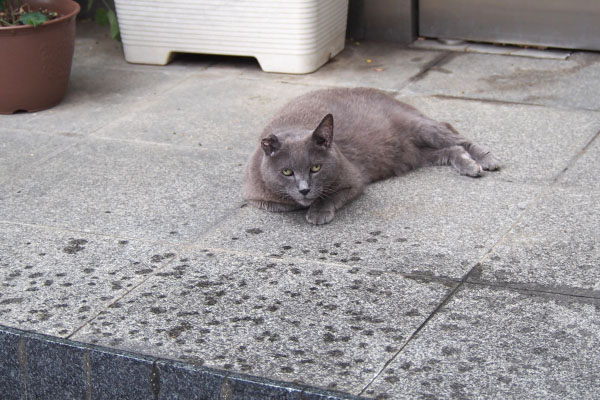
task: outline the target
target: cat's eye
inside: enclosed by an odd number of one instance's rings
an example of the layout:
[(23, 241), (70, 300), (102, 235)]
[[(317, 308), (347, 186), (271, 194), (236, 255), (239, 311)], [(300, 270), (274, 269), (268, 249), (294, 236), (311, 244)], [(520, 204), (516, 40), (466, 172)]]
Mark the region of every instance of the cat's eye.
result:
[(294, 173), (293, 172), (291, 169), (287, 168), (286, 168), (281, 171), (284, 176), (290, 176)]
[(321, 165), (320, 164), (316, 164), (312, 166), (311, 167), (311, 172), (315, 173), (320, 171), (321, 167)]

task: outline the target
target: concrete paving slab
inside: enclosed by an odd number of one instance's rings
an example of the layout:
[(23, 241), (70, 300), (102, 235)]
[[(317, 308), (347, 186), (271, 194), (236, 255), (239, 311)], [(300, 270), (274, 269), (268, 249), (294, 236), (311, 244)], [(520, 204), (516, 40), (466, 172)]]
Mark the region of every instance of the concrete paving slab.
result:
[(564, 174), (562, 174), (558, 181), (561, 185), (574, 186), (574, 185), (589, 188), (600, 189), (600, 181), (598, 178), (597, 171), (600, 171), (600, 129), (599, 132), (596, 136), (577, 156), (573, 163)]
[(599, 114), (595, 112), (556, 109), (536, 106), (490, 103), (440, 97), (426, 97), (422, 96), (406, 97), (400, 96), (399, 99), (416, 107), (429, 117), (439, 120), (449, 122), (466, 137), (489, 148), (501, 160), (502, 168), (497, 172), (488, 174), (485, 178), (527, 183), (546, 183), (557, 177), (600, 130), (600, 121)]
[(365, 194), (338, 212), (330, 224), (317, 227), (305, 221), (305, 211), (289, 213), (271, 213), (248, 206), (242, 209), (239, 214), (219, 226), (204, 239), (203, 245), (213, 248), (264, 254), (285, 258), (295, 258), (339, 263), (367, 269), (387, 270), (410, 274), (459, 279), (470, 270), (516, 220), (530, 202), (534, 201), (540, 191), (540, 187), (501, 182), (485, 178), (475, 179), (458, 176), (451, 168), (441, 168), (422, 170), (369, 186)]
[(413, 76), (425, 69), (427, 65), (444, 56), (444, 52), (427, 50), (409, 49), (394, 43), (374, 42), (364, 42), (347, 41), (345, 49), (317, 71), (311, 74), (303, 75), (279, 74), (264, 74), (254, 59), (227, 58), (208, 68), (208, 71), (219, 71), (223, 73), (227, 72), (233, 76), (243, 76), (250, 79), (270, 79), (298, 84), (315, 86), (368, 87), (378, 88), (384, 90), (397, 90), (405, 86)]
[(274, 113), (288, 101), (312, 89), (308, 87), (279, 82), (274, 80), (260, 81), (237, 77), (225, 76), (220, 73), (208, 72), (191, 76), (182, 84), (172, 90), (168, 96), (162, 96), (146, 108), (138, 110), (96, 133), (97, 136), (130, 140), (138, 140), (174, 144), (218, 150), (230, 150), (249, 155), (258, 143), (258, 137)]
[(226, 150), (219, 152), (191, 148), (95, 139), (90, 138), (45, 162), (29, 174), (14, 180), (4, 188), (3, 206), (0, 212), (0, 220), (48, 226), (129, 238), (145, 238), (149, 240), (175, 242), (195, 241), (218, 221), (241, 204), (239, 190), (245, 157)]
[[(69, 135), (46, 135), (30, 132), (26, 130), (19, 130), (6, 128), (0, 130), (0, 185), (17, 177), (22, 173), (26, 173), (40, 163), (59, 152), (63, 151), (78, 142), (78, 137)], [(4, 197), (5, 193), (0, 192), (0, 198)]]
[[(181, 81), (184, 77), (158, 70), (141, 73), (135, 70), (124, 70), (100, 68), (74, 64), (72, 70), (68, 90), (65, 97), (60, 104), (50, 109), (33, 114), (31, 118), (19, 121), (18, 128), (51, 133), (73, 133), (86, 135), (96, 131), (132, 111), (138, 106), (147, 104), (160, 93), (164, 93)], [(9, 121), (15, 117), (10, 116)]]
[(577, 187), (554, 187), (511, 231), (507, 237), (481, 264), (470, 278), (475, 282), (490, 282), (498, 284), (575, 294), (583, 294), (600, 298), (600, 247), (600, 226), (599, 222), (600, 208), (598, 201), (600, 190)]
[(405, 93), (433, 94), (532, 104), (546, 105), (571, 109), (575, 108), (593, 110), (600, 110), (600, 98), (596, 95), (600, 90), (600, 55), (596, 53), (581, 53), (575, 53), (567, 60), (551, 60), (499, 55), (452, 53), (452, 56), (445, 59), (443, 64), (438, 64), (419, 80), (414, 82), (405, 89)]
[(563, 296), (542, 296), (508, 290), (466, 285), (430, 322), (407, 346), (366, 391), (365, 395), (381, 398), (451, 398), (474, 399), (478, 398), (547, 399), (594, 399), (600, 390), (600, 313), (598, 305)]
[(260, 376), (264, 378), (301, 383), (357, 394), (383, 366), (451, 289), (452, 285), (431, 281), (408, 279), (391, 273), (363, 271), (347, 266), (272, 259), (248, 255), (202, 250), (179, 254), (177, 260), (88, 324), (74, 336), (74, 340), (129, 349), (216, 368)]
[(38, 115), (35, 113), (24, 113), (19, 112), (11, 115), (7, 115), (3, 114), (1, 116), (2, 126), (3, 130), (8, 129), (15, 130), (22, 129), (23, 126), (31, 126), (27, 124)]
[(119, 298), (145, 280), (173, 257), (166, 249), (158, 254), (162, 246), (102, 237), (76, 232), (59, 231), (52, 229), (0, 223), (3, 239), (0, 243), (0, 322), (4, 325), (62, 337), (67, 337)]
[(127, 63), (124, 57), (121, 43), (110, 38), (110, 31), (91, 20), (80, 20), (77, 25), (75, 48), (73, 61), (73, 65), (80, 66), (111, 68), (132, 69), (135, 65)]

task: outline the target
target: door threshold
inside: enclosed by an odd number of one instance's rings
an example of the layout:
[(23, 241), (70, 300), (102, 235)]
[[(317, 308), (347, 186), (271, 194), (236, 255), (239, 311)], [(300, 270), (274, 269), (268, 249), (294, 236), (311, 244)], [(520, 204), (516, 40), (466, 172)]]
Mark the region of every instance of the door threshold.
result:
[(408, 47), (416, 49), (450, 51), (472, 53), (489, 54), (515, 56), (545, 59), (564, 60), (568, 59), (573, 52), (570, 50), (566, 50), (550, 48), (544, 48), (536, 46), (524, 46), (480, 43), (474, 42), (455, 40), (419, 38)]

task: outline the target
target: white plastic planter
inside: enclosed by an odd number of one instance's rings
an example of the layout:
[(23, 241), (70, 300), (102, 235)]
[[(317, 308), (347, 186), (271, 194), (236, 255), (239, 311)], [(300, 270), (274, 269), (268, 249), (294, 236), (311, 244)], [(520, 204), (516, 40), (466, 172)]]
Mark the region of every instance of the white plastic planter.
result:
[(173, 52), (217, 54), (255, 57), (264, 71), (301, 74), (315, 71), (344, 48), (348, 0), (149, 0), (115, 0), (125, 57), (128, 62), (164, 65), (170, 62)]

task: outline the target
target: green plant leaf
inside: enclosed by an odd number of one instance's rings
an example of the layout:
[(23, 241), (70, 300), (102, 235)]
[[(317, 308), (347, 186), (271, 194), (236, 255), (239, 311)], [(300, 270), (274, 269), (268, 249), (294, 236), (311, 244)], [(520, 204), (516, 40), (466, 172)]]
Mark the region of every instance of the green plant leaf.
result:
[(110, 25), (110, 30), (112, 39), (121, 41), (120, 40), (120, 31), (118, 23), (118, 20), (115, 12), (111, 10), (110, 9), (107, 13), (108, 21)]
[(32, 25), (36, 27), (42, 24), (47, 21), (48, 21), (48, 17), (43, 14), (39, 12), (29, 12), (21, 15), (20, 20), (23, 24), (28, 25)]
[(87, 12), (89, 13), (92, 9), (94, 5), (95, 1), (96, 0), (88, 0), (87, 7)]
[(108, 14), (106, 9), (102, 8), (98, 8), (96, 11), (95, 16), (95, 20), (98, 25), (103, 26), (107, 25), (109, 22)]

